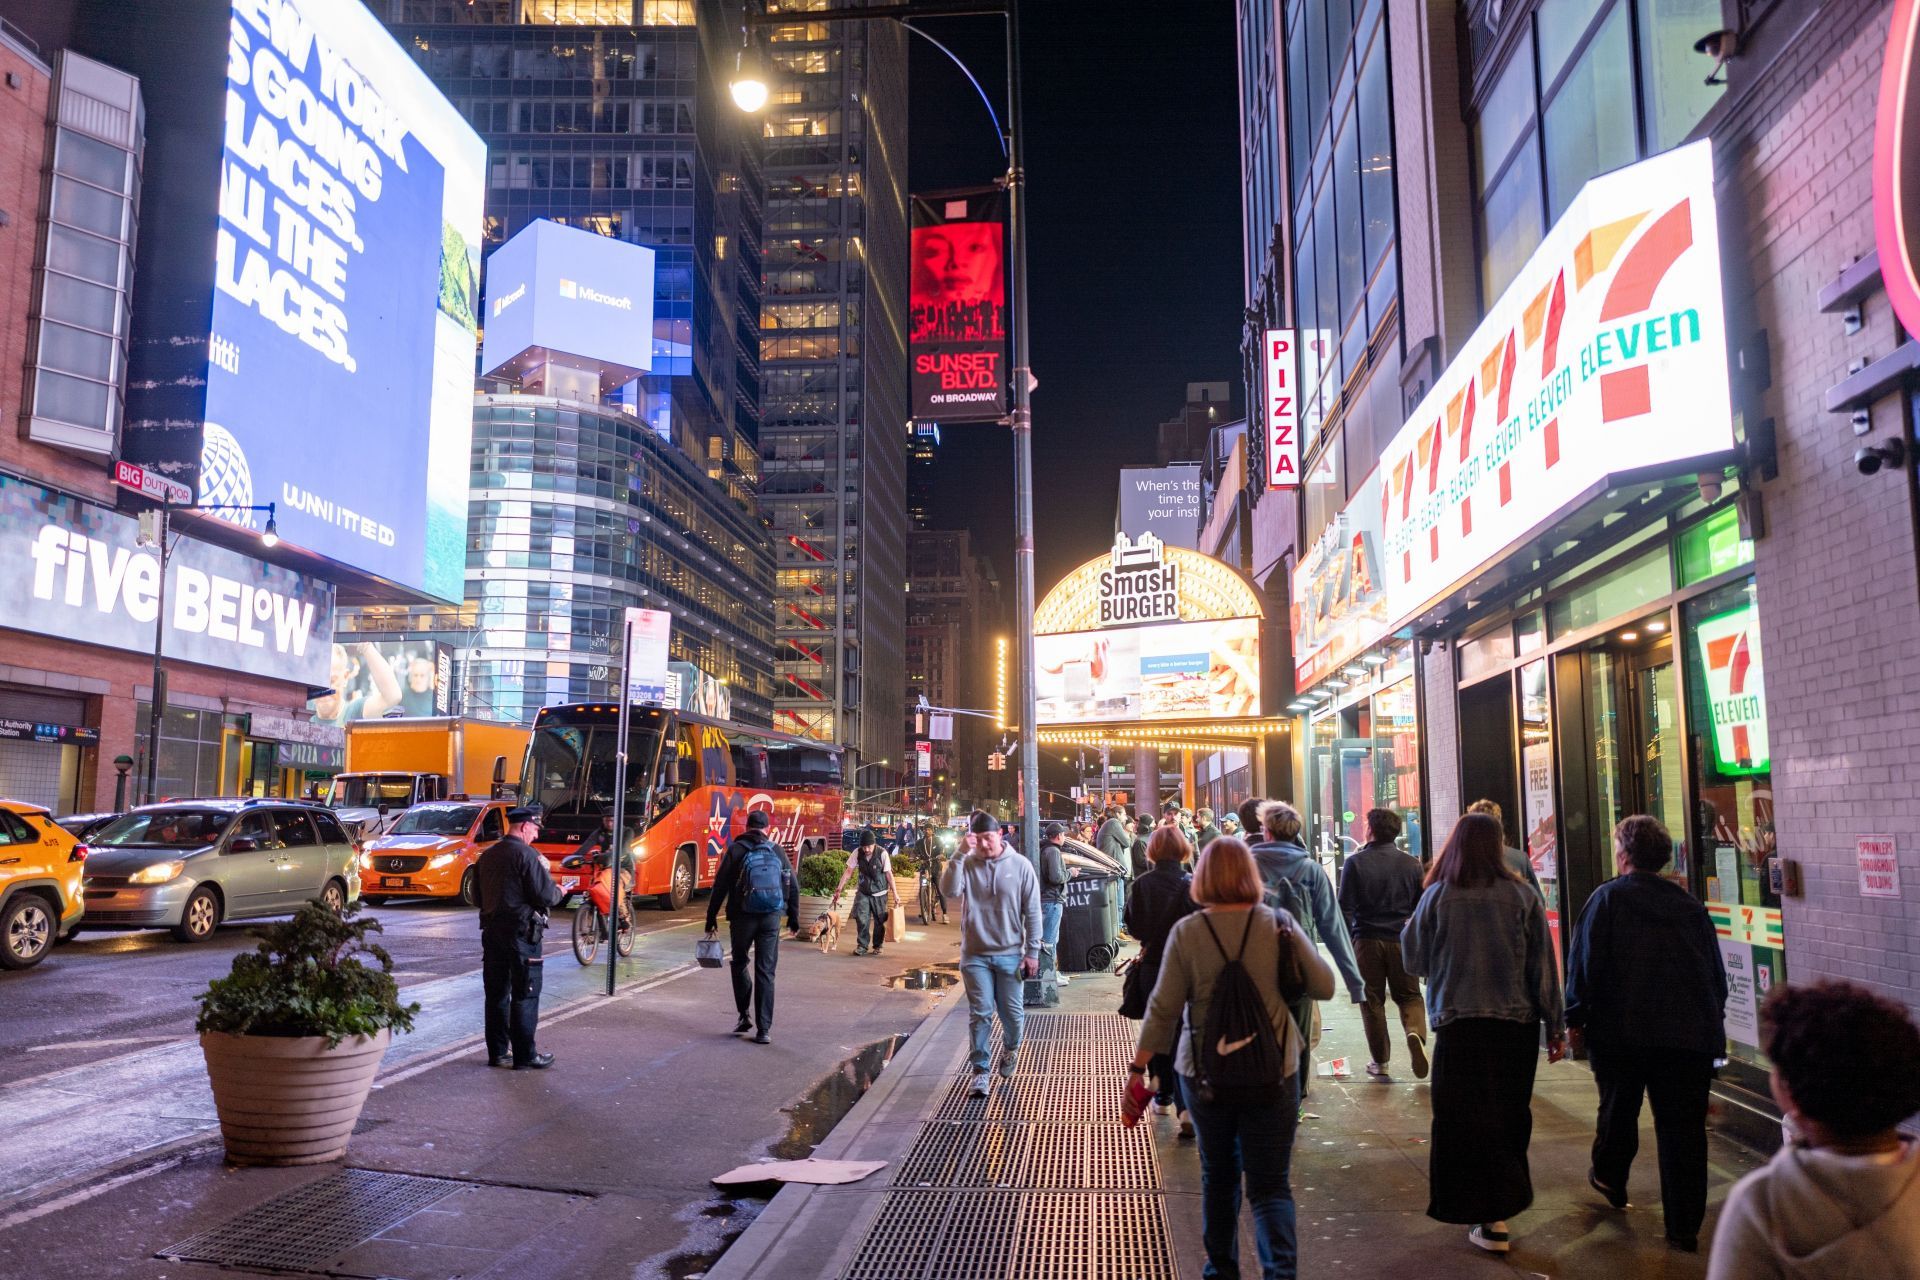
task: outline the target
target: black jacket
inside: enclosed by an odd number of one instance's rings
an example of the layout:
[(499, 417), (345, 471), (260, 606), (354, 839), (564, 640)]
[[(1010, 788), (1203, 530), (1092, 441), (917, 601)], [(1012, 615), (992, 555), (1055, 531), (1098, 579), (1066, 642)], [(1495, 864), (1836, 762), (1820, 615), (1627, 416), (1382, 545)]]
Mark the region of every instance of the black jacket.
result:
[(489, 950), (513, 950), (530, 959), (540, 956), (540, 933), (533, 923), (538, 916), (543, 923), (547, 910), (561, 900), (563, 894), (552, 879), (544, 858), (526, 842), (508, 835), (481, 853), (475, 864), (475, 882), (483, 947)]
[(1346, 860), (1340, 876), (1338, 899), (1353, 939), (1390, 939), (1397, 943), (1404, 925), (1421, 898), (1423, 873), (1420, 861), (1390, 842), (1365, 845)]
[(1608, 881), (1593, 891), (1575, 927), (1566, 971), (1566, 1019), (1569, 1026), (1584, 1029), (1592, 1040), (1724, 1054), (1725, 1038), (1723, 1014), (1728, 989), (1715, 931), (1704, 905), (1681, 886), (1654, 873), (1633, 872)]
[[(779, 849), (763, 831), (747, 831), (730, 842), (716, 871), (706, 916), (705, 927), (708, 932), (716, 931), (719, 913), (725, 905), (729, 919), (750, 914), (731, 905), (735, 900), (744, 901), (748, 887), (742, 882), (748, 852), (763, 845)], [(800, 928), (798, 912), (798, 888), (791, 864), (783, 855), (787, 868), (785, 879), (787, 923), (790, 931), (798, 932)]]
[(1069, 875), (1063, 856), (1063, 847), (1060, 843), (1043, 841), (1040, 847), (1040, 859), (1038, 868), (1042, 902), (1062, 902)]
[(1191, 877), (1176, 863), (1160, 863), (1134, 881), (1127, 898), (1123, 916), (1127, 931), (1142, 947), (1139, 963), (1157, 970), (1166, 938), (1176, 922), (1200, 908), (1190, 897)]
[(1133, 877), (1137, 880), (1151, 872), (1153, 865), (1147, 856), (1147, 837), (1135, 833), (1129, 852)]

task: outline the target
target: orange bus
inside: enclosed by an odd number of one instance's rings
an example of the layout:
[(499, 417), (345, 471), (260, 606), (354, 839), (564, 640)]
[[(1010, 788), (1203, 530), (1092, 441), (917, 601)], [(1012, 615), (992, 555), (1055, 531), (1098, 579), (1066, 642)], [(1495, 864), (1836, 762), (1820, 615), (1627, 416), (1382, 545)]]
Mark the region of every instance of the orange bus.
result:
[[(837, 848), (843, 807), (840, 750), (831, 745), (654, 705), (631, 709), (625, 811), (636, 870), (635, 896), (653, 896), (664, 909), (684, 907), (696, 889), (709, 888), (729, 840), (744, 831), (747, 812), (761, 808), (771, 813), (771, 836), (795, 859)], [(542, 836), (537, 844), (561, 889), (570, 895), (586, 889), (592, 869), (566, 870), (559, 864), (612, 813), (616, 778), (617, 707), (609, 703), (547, 707), (538, 712), (521, 774), (520, 799), (544, 807)]]

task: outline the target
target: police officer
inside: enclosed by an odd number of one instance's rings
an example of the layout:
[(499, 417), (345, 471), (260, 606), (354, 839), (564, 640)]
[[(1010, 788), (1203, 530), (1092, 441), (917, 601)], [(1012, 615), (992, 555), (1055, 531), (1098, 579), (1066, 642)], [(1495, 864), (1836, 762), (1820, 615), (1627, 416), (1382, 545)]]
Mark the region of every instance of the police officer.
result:
[(553, 1055), (535, 1051), (535, 1033), (543, 974), (541, 938), (548, 921), (547, 911), (563, 896), (531, 842), (539, 836), (542, 811), (536, 806), (509, 809), (507, 836), (485, 850), (476, 861), (475, 873), (483, 949), (483, 981), (485, 997), (485, 1030), (490, 1066), (541, 1070), (554, 1064)]

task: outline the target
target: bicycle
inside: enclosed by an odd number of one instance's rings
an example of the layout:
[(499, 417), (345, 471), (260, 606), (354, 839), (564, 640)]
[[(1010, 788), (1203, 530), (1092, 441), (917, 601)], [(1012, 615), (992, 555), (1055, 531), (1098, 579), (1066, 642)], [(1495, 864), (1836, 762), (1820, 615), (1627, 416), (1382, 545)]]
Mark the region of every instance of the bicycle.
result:
[[(586, 895), (574, 910), (571, 943), (577, 961), (584, 967), (592, 964), (597, 956), (600, 944), (607, 936), (607, 922), (612, 902), (612, 874), (602, 859), (595, 857), (594, 862), (600, 869)], [(629, 901), (620, 913), (613, 940), (616, 951), (622, 957), (631, 956), (635, 943), (634, 914)], [(562, 860), (562, 868), (576, 870), (586, 865), (586, 860), (577, 854)], [(621, 868), (621, 890), (626, 890), (630, 884), (626, 869)]]
[(935, 835), (930, 830), (925, 836), (921, 850), (914, 856), (920, 870), (918, 902), (920, 921), (923, 927), (934, 923), (934, 904), (938, 899), (940, 920), (945, 923), (948, 914), (944, 896), (938, 893), (937, 878), (944, 860), (934, 846)]

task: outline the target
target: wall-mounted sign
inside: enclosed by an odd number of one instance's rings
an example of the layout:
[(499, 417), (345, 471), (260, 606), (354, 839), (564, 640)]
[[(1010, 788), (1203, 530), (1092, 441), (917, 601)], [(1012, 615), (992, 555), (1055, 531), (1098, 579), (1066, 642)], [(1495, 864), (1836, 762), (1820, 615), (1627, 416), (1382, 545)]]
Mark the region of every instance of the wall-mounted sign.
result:
[(1007, 415), (1008, 343), (1005, 252), (1005, 195), (996, 188), (982, 191), (913, 197), (912, 206), (909, 346), (913, 415), (917, 422), (993, 422)]
[(1920, 154), (1920, 75), (1915, 74), (1920, 56), (1920, 0), (1894, 0), (1879, 89), (1873, 162), (1874, 220), (1881, 279), (1893, 309), (1909, 333), (1920, 332)]
[(1122, 468), (1120, 472), (1116, 533), (1135, 538), (1151, 533), (1166, 545), (1195, 549), (1198, 545), (1203, 491), (1200, 467), (1194, 463), (1155, 468)]
[(1296, 688), (1305, 689), (1373, 644), (1387, 631), (1389, 602), (1380, 556), (1379, 470), (1369, 475), (1351, 502), (1300, 557), (1292, 578), (1291, 608)]
[(1153, 534), (1143, 534), (1136, 543), (1123, 533), (1118, 536), (1110, 554), (1110, 567), (1100, 576), (1099, 615), (1101, 626), (1118, 626), (1178, 620), (1179, 614), (1179, 568), (1165, 559), (1164, 546)]
[(1300, 455), (1298, 395), (1300, 365), (1296, 348), (1297, 336), (1294, 330), (1271, 329), (1264, 332), (1263, 361), (1265, 392), (1265, 424), (1267, 435), (1267, 484), (1275, 488), (1297, 488), (1300, 483)]
[(654, 249), (537, 218), (494, 251), (488, 258), (482, 368), (492, 374), (507, 368), (511, 376), (525, 376), (534, 366), (551, 359), (590, 369), (614, 386), (652, 368), (656, 255)]
[(82, 746), (97, 746), (100, 737), (98, 729), (84, 726), (74, 726), (0, 718), (0, 739), (33, 741), (58, 745), (67, 744)]
[(624, 612), (624, 626), (629, 659), (627, 696), (630, 703), (666, 703), (671, 615), (665, 611), (629, 607)]
[[(137, 519), (0, 475), (0, 598), (7, 602), (0, 626), (146, 654), (153, 648), (161, 563), (154, 549), (137, 545)], [(286, 569), (183, 536), (169, 553), (165, 654), (170, 659), (312, 685), (327, 683), (332, 634), (334, 593), (330, 585)]]
[(1902, 895), (1896, 842), (1892, 835), (1858, 836), (1856, 840), (1859, 889), (1861, 896), (1899, 899)]
[(1761, 638), (1757, 609), (1749, 603), (1702, 620), (1694, 635), (1702, 653), (1712, 727), (1712, 751), (1716, 772), (1732, 777), (1770, 772), (1770, 757)]
[(916, 768), (916, 775), (923, 778), (930, 777), (932, 773), (933, 745), (931, 741), (922, 740), (915, 742)]

